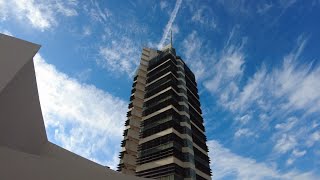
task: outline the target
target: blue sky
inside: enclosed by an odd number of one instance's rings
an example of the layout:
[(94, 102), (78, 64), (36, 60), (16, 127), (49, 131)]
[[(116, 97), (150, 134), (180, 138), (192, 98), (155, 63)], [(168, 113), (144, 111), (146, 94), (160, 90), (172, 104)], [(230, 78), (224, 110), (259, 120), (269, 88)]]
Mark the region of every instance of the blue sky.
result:
[(299, 0), (258, 1), (236, 0), (198, 1), (184, 0), (172, 1), (156, 0), (118, 1), (39, 0), (0, 0), (0, 32), (40, 44), (42, 48), (34, 59), (41, 104), (49, 140), (78, 154), (114, 169), (118, 162), (117, 156), (119, 151), (134, 71), (137, 67), (142, 47), (160, 48), (169, 42), (169, 29), (173, 31), (173, 43), (177, 52), (196, 74), (210, 152), (213, 179), (320, 179), (320, 53), (320, 22), (320, 0), (303, 1)]

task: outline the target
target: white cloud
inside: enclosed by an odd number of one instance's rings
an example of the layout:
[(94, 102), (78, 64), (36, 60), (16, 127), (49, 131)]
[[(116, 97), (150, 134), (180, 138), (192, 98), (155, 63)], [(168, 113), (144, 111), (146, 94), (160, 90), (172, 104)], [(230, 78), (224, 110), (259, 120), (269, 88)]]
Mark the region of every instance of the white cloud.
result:
[(0, 0), (0, 21), (3, 21), (7, 19), (8, 15), (8, 9), (7, 5), (8, 7), (6, 0)]
[(287, 165), (292, 165), (296, 160), (296, 159), (305, 155), (307, 151), (306, 150), (300, 151), (296, 149), (295, 148), (292, 152), (291, 156), (286, 162)]
[(243, 129), (239, 129), (235, 132), (234, 136), (237, 138), (238, 138), (242, 136), (249, 137), (250, 136), (254, 136), (255, 135), (250, 129), (246, 128), (241, 128)]
[[(102, 26), (105, 34), (101, 35), (104, 38), (114, 39), (116, 37), (135, 37), (141, 34), (147, 34), (149, 30), (148, 26), (140, 22), (141, 18), (136, 17), (135, 11), (122, 10), (127, 12), (125, 14), (126, 17), (116, 15), (117, 13), (121, 13), (121, 11), (115, 12), (111, 11), (107, 6), (107, 5), (96, 0), (93, 0), (88, 3), (83, 5), (84, 14), (88, 15), (93, 22), (91, 22), (93, 26), (98, 25), (99, 27)], [(133, 7), (135, 3), (130, 2)]]
[(297, 0), (280, 0), (279, 2), (281, 7), (286, 8), (290, 7), (291, 6), (297, 2)]
[(17, 1), (13, 1), (16, 7), (17, 8), (11, 7), (17, 10), (19, 20), (20, 19), (25, 18), (30, 22), (33, 27), (41, 29), (45, 29), (49, 28), (56, 23), (56, 21), (53, 16), (53, 12), (51, 11), (50, 7), (42, 5), (43, 4), (37, 4), (33, 1), (25, 0), (21, 0)]
[(317, 132), (313, 132), (308, 138), (307, 142), (306, 142), (309, 147), (313, 146), (316, 142), (320, 142), (320, 131), (315, 131)]
[(275, 128), (278, 129), (283, 130), (281, 131), (286, 131), (286, 132), (291, 130), (296, 124), (298, 121), (299, 120), (295, 117), (291, 117), (286, 121), (288, 122), (279, 123), (281, 124), (276, 124)]
[(305, 155), (306, 154), (306, 150), (300, 151), (296, 149), (294, 149), (292, 153), (295, 157), (300, 157)]
[(307, 151), (305, 150), (300, 150), (307, 147), (308, 146), (304, 143), (307, 141), (307, 143), (311, 141), (308, 137), (312, 129), (307, 126), (301, 125), (304, 124), (301, 119), (296, 118), (298, 117), (288, 117), (284, 122), (276, 124), (275, 126), (275, 130), (276, 130), (273, 134), (273, 138), (272, 138), (275, 143), (275, 145), (273, 149), (276, 156), (288, 154), (286, 153), (291, 152), (288, 159), (287, 160), (286, 164), (288, 165), (292, 165), (296, 160), (297, 159), (305, 155)]
[[(54, 66), (47, 63), (40, 55), (36, 55), (34, 59), (40, 101), (47, 131), (48, 131), (49, 140), (54, 142), (69, 150), (87, 158), (91, 159), (108, 166), (115, 167), (115, 163), (114, 157), (120, 149), (120, 143), (124, 120), (127, 109), (127, 103), (124, 101), (92, 85), (82, 83), (57, 70)], [(112, 162), (114, 164), (104, 164)]]
[(245, 61), (245, 57), (243, 52), (243, 46), (246, 42), (246, 38), (243, 38), (240, 43), (232, 44), (234, 32), (236, 27), (231, 31), (230, 36), (225, 45), (221, 53), (214, 53), (215, 50), (209, 47), (204, 39), (200, 38), (196, 31), (193, 31), (182, 41), (183, 53), (186, 61), (194, 73), (198, 81), (201, 81), (205, 80), (204, 85), (208, 91), (219, 94), (220, 101), (225, 102), (230, 101), (238, 92), (238, 82), (241, 78), (243, 73)]
[(286, 162), (287, 166), (293, 165), (294, 162), (299, 158), (305, 155), (307, 151), (305, 150), (298, 150), (304, 148), (305, 148), (305, 146), (304, 142), (309, 134), (311, 129), (307, 127), (301, 126), (301, 120), (300, 120), (296, 117), (288, 117), (284, 122), (276, 124), (275, 126), (275, 130), (276, 130), (273, 135), (273, 141), (275, 141), (275, 145), (273, 149), (275, 154), (274, 153), (275, 156), (284, 155), (291, 151), (291, 152)]
[(92, 32), (91, 28), (89, 26), (85, 26), (84, 28), (83, 26), (83, 36), (90, 36)]
[(243, 88), (243, 90), (239, 93), (237, 101), (232, 102), (230, 108), (233, 110), (239, 109), (241, 110), (245, 110), (249, 104), (248, 102), (254, 102), (256, 101), (263, 96), (263, 92), (259, 90), (263, 89), (264, 82), (263, 82), (266, 75), (266, 71), (265, 68), (262, 68), (259, 72), (254, 74), (254, 75)]
[(100, 21), (102, 23), (107, 23), (108, 19), (108, 18), (112, 16), (112, 14), (110, 10), (106, 8), (102, 9), (97, 1), (92, 1), (92, 2), (94, 6), (91, 10), (90, 8), (90, 16), (94, 19)]
[[(218, 61), (213, 69), (216, 72), (211, 80), (206, 81), (204, 84), (207, 90), (211, 91), (213, 93), (219, 92), (222, 105), (233, 111), (244, 112), (254, 107), (257, 108), (263, 112), (276, 112), (283, 115), (298, 110), (304, 110), (305, 114), (320, 113), (320, 83), (318, 83), (318, 77), (320, 77), (320, 66), (312, 67), (312, 64), (297, 64), (298, 61), (306, 43), (306, 38), (302, 37), (299, 37), (296, 48), (283, 58), (283, 64), (279, 67), (275, 67), (269, 72), (264, 65), (250, 78), (244, 83), (243, 88), (239, 89), (239, 80), (242, 76), (244, 69), (244, 59), (245, 55), (241, 52), (241, 48), (234, 47), (230, 50)], [(224, 95), (229, 92), (233, 92), (231, 98), (228, 98), (230, 94)], [(240, 92), (237, 92), (237, 87)]]
[[(287, 158), (287, 164), (291, 165), (297, 158), (298, 153), (293, 150), (309, 148), (320, 142), (320, 132), (318, 135), (318, 125), (312, 120), (320, 114), (320, 84), (318, 80), (320, 76), (320, 66), (312, 63), (307, 64), (303, 63), (297, 63), (304, 59), (301, 56), (307, 40), (304, 36), (300, 36), (297, 41), (297, 45), (293, 50), (283, 57), (282, 65), (271, 67), (268, 70), (264, 64), (248, 79), (243, 79), (244, 66), (245, 62), (244, 60), (245, 56), (240, 45), (236, 46), (232, 42), (228, 40), (225, 47), (239, 47), (231, 51), (224, 50), (224, 52), (236, 52), (234, 53), (222, 53), (227, 57), (238, 57), (236, 58), (228, 58), (237, 61), (232, 66), (226, 58), (219, 58), (215, 65), (211, 68), (214, 73), (212, 78), (204, 82), (205, 87), (219, 100), (218, 103), (227, 110), (231, 111), (235, 120), (235, 127), (234, 137), (238, 137), (243, 136), (249, 133), (252, 134), (262, 133), (270, 139), (269, 143), (273, 146), (271, 154), (268, 156)], [(243, 115), (248, 113), (251, 114), (251, 119), (257, 119), (260, 121), (250, 121), (250, 124), (246, 124), (246, 118), (241, 124)], [(246, 128), (242, 127), (245, 123)]]
[(168, 40), (169, 33), (171, 29), (172, 25), (175, 20), (177, 14), (180, 8), (182, 1), (183, 0), (177, 0), (173, 11), (172, 12), (170, 16), (170, 18), (165, 28), (164, 28), (162, 37), (158, 45), (157, 44), (158, 49), (161, 49), (166, 41)]
[(270, 165), (262, 162), (257, 162), (256, 160), (238, 155), (232, 152), (228, 149), (224, 147), (218, 142), (214, 140), (210, 140), (208, 143), (209, 150), (209, 154), (211, 161), (211, 167), (213, 174), (213, 179), (224, 179), (222, 178), (245, 180), (249, 179), (253, 180), (272, 179), (297, 180), (304, 180), (306, 179), (311, 180), (315, 180), (320, 178), (316, 174), (311, 171), (307, 172), (300, 172), (296, 170), (286, 171), (288, 172), (282, 172)]
[[(97, 65), (107, 70), (117, 76), (125, 74), (132, 76), (135, 70), (139, 63), (141, 52), (142, 41), (135, 39), (133, 41), (132, 37), (136, 37), (140, 34), (147, 34), (147, 29), (144, 25), (140, 25), (137, 21), (137, 19), (134, 14), (128, 14), (131, 18), (125, 18), (127, 22), (123, 23), (119, 23), (119, 20), (123, 21), (123, 19), (119, 19), (119, 16), (114, 16), (112, 12), (107, 8), (103, 6), (98, 1), (94, 0), (90, 3), (83, 6), (86, 15), (88, 15), (95, 25), (103, 26), (103, 32), (100, 36), (102, 41), (97, 43), (98, 44), (96, 49), (97, 53), (95, 59)], [(90, 27), (84, 27), (82, 34), (85, 35), (89, 35), (93, 33), (94, 29), (91, 25)], [(178, 31), (178, 28), (175, 29)], [(125, 26), (122, 24), (126, 24)]]
[(204, 84), (207, 90), (213, 93), (218, 93), (222, 95), (220, 99), (223, 104), (231, 100), (238, 92), (238, 82), (241, 78), (243, 74), (245, 61), (245, 56), (243, 52), (243, 46), (246, 40), (247, 39), (243, 38), (241, 43), (235, 44), (231, 43), (234, 33), (234, 29), (230, 32), (230, 36), (224, 48), (220, 54), (219, 53), (218, 59), (211, 69), (212, 74), (212, 78), (207, 80)]
[(160, 6), (161, 10), (163, 10), (167, 8), (168, 6), (168, 2), (163, 0), (160, 1)]
[(247, 114), (244, 115), (239, 117), (235, 117), (237, 118), (235, 120), (240, 122), (242, 124), (247, 124), (250, 120), (252, 118), (251, 115)]
[(280, 7), (282, 9), (279, 15), (278, 16), (273, 18), (274, 19), (273, 22), (269, 23), (271, 26), (275, 24), (285, 13), (287, 10), (288, 9), (295, 4), (296, 4), (297, 0), (281, 0), (279, 1), (278, 2), (278, 7)]
[(294, 163), (295, 159), (291, 158), (289, 158), (286, 162), (287, 165), (292, 165)]
[(188, 35), (186, 39), (183, 41), (183, 45), (185, 49), (185, 56), (189, 58), (191, 58), (194, 54), (200, 50), (202, 46), (202, 42), (198, 36), (197, 32), (196, 31), (192, 31), (192, 33)]
[[(35, 28), (43, 31), (49, 29), (57, 24), (57, 16), (59, 13), (66, 16), (74, 16), (78, 14), (75, 9), (76, 1), (51, 1), (53, 2), (44, 1), (46, 2), (34, 0), (14, 0), (10, 1), (0, 0), (0, 20), (14, 20), (12, 19), (18, 20), (22, 22), (28, 22), (31, 26)], [(7, 10), (10, 9), (10, 11)]]
[(286, 134), (283, 134), (280, 139), (277, 140), (275, 146), (274, 145), (274, 150), (279, 153), (283, 154), (291, 150), (295, 147), (297, 146), (297, 142), (294, 136)]
[(86, 68), (88, 69), (85, 69), (76, 74), (76, 78), (81, 82), (85, 82), (89, 79), (92, 72), (92, 69), (90, 68)]
[(111, 41), (109, 44), (100, 47), (99, 53), (102, 57), (102, 59), (97, 59), (97, 63), (101, 65), (105, 68), (113, 72), (120, 73), (127, 73), (128, 75), (132, 75), (135, 67), (138, 65), (139, 61), (139, 56), (141, 51), (137, 45), (129, 39), (127, 38), (123, 38), (121, 39), (116, 41), (116, 40)]
[(228, 11), (227, 12), (238, 15), (241, 14), (245, 14), (249, 13), (250, 7), (248, 1), (244, 0), (218, 0), (217, 2), (221, 4), (224, 9)]
[[(249, 80), (237, 98), (233, 102), (235, 109), (240, 107), (244, 110), (249, 107), (257, 103), (258, 100), (269, 104), (274, 102), (271, 101), (276, 101), (279, 107), (277, 107), (277, 111), (290, 112), (298, 110), (304, 110), (306, 114), (315, 113), (320, 113), (320, 83), (318, 83), (318, 78), (320, 75), (320, 66), (316, 66), (312, 68), (312, 64), (297, 64), (306, 42), (306, 38), (300, 37), (298, 41), (298, 46), (290, 53), (284, 57), (282, 67), (275, 67), (270, 73), (263, 67), (255, 73), (252, 79)], [(251, 94), (255, 96), (250, 96)]]
[(273, 6), (273, 4), (272, 3), (268, 4), (269, 3), (265, 3), (263, 4), (259, 6), (258, 5), (257, 13), (262, 14), (263, 14), (270, 10)]
[(183, 40), (182, 44), (183, 50), (184, 55), (186, 59), (185, 59), (187, 63), (193, 71), (197, 79), (197, 80), (201, 80), (207, 75), (205, 61), (209, 59), (208, 57), (205, 53), (201, 53), (204, 48), (202, 39), (200, 39), (197, 32), (193, 31)]
[(66, 0), (68, 1), (64, 0), (65, 1), (60, 0), (56, 0), (56, 4), (55, 4), (57, 11), (66, 16), (77, 16), (78, 14), (78, 13), (75, 8), (78, 4), (77, 0)]
[[(200, 24), (210, 28), (213, 29), (214, 29), (218, 26), (217, 25), (212, 15), (209, 15), (209, 12), (208, 12), (210, 9), (203, 7), (198, 9), (194, 12), (194, 13), (191, 19), (192, 21)], [(211, 12), (210, 14), (212, 14)]]

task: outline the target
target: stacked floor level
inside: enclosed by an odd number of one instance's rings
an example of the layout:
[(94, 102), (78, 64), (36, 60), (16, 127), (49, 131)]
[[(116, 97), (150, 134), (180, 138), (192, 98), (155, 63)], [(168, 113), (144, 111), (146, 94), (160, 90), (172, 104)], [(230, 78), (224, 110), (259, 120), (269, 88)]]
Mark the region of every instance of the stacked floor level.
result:
[[(211, 179), (211, 172), (209, 164), (208, 151), (206, 140), (205, 132), (195, 76), (181, 58), (177, 56), (173, 48), (168, 48), (162, 51), (147, 49), (143, 50), (141, 62), (134, 81), (133, 88), (126, 126), (123, 150), (120, 154), (121, 161), (119, 170), (128, 174), (135, 174), (139, 176), (160, 179)], [(132, 131), (134, 137), (128, 134)], [(128, 154), (132, 158), (125, 158)], [(136, 126), (130, 125), (135, 123)]]

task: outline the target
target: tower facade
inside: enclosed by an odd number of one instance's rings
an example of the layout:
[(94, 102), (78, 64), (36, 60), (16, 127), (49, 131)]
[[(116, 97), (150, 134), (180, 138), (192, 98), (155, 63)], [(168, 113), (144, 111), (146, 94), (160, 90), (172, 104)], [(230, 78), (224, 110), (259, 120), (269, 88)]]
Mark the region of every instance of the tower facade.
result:
[(211, 179), (211, 172), (209, 164), (208, 149), (206, 142), (205, 129), (203, 125), (203, 121), (198, 92), (194, 74), (192, 72), (180, 57), (176, 55), (175, 49), (169, 45), (160, 51), (147, 48), (143, 48), (139, 67), (134, 78), (130, 99), (129, 110), (127, 114), (127, 119), (125, 123), (124, 138), (121, 145), (120, 160), (118, 171), (127, 174), (132, 174), (138, 176), (159, 179), (182, 179)]

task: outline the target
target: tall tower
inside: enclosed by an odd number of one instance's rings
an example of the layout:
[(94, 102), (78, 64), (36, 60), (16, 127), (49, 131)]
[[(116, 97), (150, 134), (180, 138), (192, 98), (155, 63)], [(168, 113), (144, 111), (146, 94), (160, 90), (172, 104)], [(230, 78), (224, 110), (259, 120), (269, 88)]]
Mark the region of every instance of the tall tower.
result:
[(186, 179), (211, 179), (211, 172), (209, 164), (208, 149), (206, 143), (205, 129), (203, 125), (202, 111), (201, 111), (198, 92), (194, 74), (192, 72), (180, 57), (176, 55), (175, 49), (170, 44), (160, 51), (147, 48), (143, 48), (140, 64), (135, 76), (130, 99), (129, 110), (127, 114), (128, 118), (125, 123), (124, 138), (121, 145), (120, 160), (118, 171), (127, 174), (134, 174), (139, 176), (164, 180), (168, 180), (175, 179), (179, 180)]

